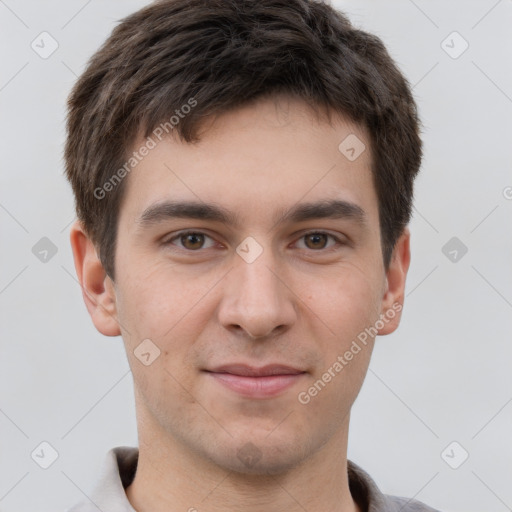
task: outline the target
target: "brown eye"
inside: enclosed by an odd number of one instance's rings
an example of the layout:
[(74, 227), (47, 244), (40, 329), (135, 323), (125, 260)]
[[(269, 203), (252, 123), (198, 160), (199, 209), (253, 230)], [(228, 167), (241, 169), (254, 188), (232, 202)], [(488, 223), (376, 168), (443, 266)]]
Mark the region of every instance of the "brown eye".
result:
[(327, 235), (322, 233), (313, 233), (311, 234), (305, 235), (306, 244), (308, 248), (313, 249), (324, 249), (327, 242)]
[[(304, 240), (305, 248), (315, 251), (327, 250), (337, 245), (340, 246), (344, 245), (341, 239), (329, 233), (325, 232), (310, 232), (303, 235), (300, 239), (300, 241)], [(329, 239), (335, 242), (329, 245)]]
[(186, 249), (195, 250), (200, 249), (204, 242), (204, 235), (199, 233), (188, 233), (180, 236), (180, 240), (182, 244)]
[[(171, 238), (164, 242), (164, 245), (175, 246), (182, 250), (182, 251), (197, 252), (202, 249), (207, 249), (214, 246), (214, 240), (209, 236), (200, 232), (189, 231), (187, 232), (183, 232)], [(210, 242), (206, 241), (210, 239)]]

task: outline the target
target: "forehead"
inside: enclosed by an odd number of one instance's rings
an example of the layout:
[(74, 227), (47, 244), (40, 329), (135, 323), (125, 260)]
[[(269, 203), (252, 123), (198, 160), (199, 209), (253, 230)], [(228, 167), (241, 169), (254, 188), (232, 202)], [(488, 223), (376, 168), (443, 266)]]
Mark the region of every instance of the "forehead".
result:
[[(120, 216), (134, 225), (152, 205), (168, 201), (189, 201), (218, 204), (227, 212), (232, 212), (239, 222), (251, 221), (251, 217), (266, 218), (268, 223), (275, 223), (276, 218), (285, 216), (287, 211), (298, 204), (337, 199), (357, 205), (371, 218), (379, 211), (371, 173), (371, 155), (369, 138), (365, 129), (339, 116), (332, 116), (331, 123), (300, 100), (274, 97), (262, 100), (208, 119), (201, 125), (198, 142), (187, 144), (174, 135), (155, 140), (153, 146), (128, 175)], [(146, 145), (148, 139), (140, 137), (134, 146), (133, 152)]]

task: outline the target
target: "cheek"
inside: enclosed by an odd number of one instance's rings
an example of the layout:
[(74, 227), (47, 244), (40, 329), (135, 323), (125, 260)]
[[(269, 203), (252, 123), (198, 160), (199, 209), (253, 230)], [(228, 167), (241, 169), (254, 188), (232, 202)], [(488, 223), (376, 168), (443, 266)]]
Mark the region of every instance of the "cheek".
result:
[(202, 286), (193, 286), (171, 267), (158, 263), (153, 264), (150, 268), (146, 268), (143, 261), (131, 261), (126, 264), (125, 268), (131, 272), (124, 272), (121, 277), (122, 283), (118, 300), (118, 312), (119, 318), (129, 332), (129, 338), (135, 342), (139, 337), (153, 339), (157, 342), (174, 329), (179, 329), (180, 319), (184, 318), (198, 300), (197, 295), (201, 294)]
[[(329, 416), (332, 420), (326, 423), (333, 425), (338, 424), (348, 413), (362, 386), (369, 364), (374, 343), (374, 338), (367, 329), (379, 318), (379, 305), (378, 294), (373, 286), (364, 286), (368, 281), (347, 278), (343, 281), (325, 286), (316, 294), (310, 294), (312, 309), (320, 320), (314, 320), (323, 332), (316, 336), (317, 352), (322, 355), (320, 363), (309, 381), (308, 386), (302, 389), (303, 404), (307, 400), (306, 409), (311, 420), (320, 429), (325, 427), (321, 423)], [(328, 330), (324, 330), (324, 325), (328, 326)], [(317, 418), (324, 418), (320, 422)]]
[(309, 307), (329, 329), (330, 333), (342, 343), (349, 341), (365, 328), (373, 324), (379, 316), (381, 296), (379, 276), (375, 275), (375, 270), (366, 271), (360, 267), (348, 264), (341, 268), (327, 280), (319, 281), (319, 284), (310, 283), (307, 295)]
[(187, 375), (181, 367), (172, 366), (163, 351), (161, 356), (149, 367), (136, 364), (132, 365), (136, 398), (138, 404), (149, 411), (153, 417), (158, 419), (160, 425), (167, 426), (174, 425), (174, 432), (187, 431), (192, 429), (194, 421), (201, 418), (204, 413), (194, 394), (188, 391), (191, 387), (187, 379)]

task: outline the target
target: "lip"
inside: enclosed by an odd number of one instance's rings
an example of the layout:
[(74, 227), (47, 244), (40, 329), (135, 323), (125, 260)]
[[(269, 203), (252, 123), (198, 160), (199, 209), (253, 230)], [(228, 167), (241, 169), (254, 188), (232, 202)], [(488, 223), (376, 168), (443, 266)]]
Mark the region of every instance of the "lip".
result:
[(254, 367), (243, 364), (223, 365), (210, 370), (205, 370), (206, 374), (223, 386), (240, 395), (251, 398), (271, 398), (277, 396), (299, 381), (306, 372), (289, 366), (277, 364), (273, 364), (260, 367)]
[(304, 373), (302, 370), (285, 365), (277, 364), (269, 364), (262, 367), (256, 367), (244, 364), (228, 364), (206, 370), (215, 373), (226, 373), (234, 375), (249, 377), (262, 377), (280, 375), (290, 375)]

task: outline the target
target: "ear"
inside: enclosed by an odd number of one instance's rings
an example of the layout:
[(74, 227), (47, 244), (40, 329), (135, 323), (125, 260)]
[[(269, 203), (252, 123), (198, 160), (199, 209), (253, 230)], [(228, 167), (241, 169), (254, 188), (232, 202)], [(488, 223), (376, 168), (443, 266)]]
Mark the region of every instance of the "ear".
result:
[(400, 237), (396, 242), (388, 269), (386, 273), (386, 279), (380, 317), (385, 325), (378, 331), (378, 335), (384, 335), (392, 333), (398, 328), (400, 321), (404, 302), (406, 278), (410, 262), (410, 232), (408, 227), (405, 227)]
[(80, 221), (75, 221), (71, 228), (70, 239), (76, 271), (81, 288), (84, 301), (93, 322), (98, 331), (107, 336), (117, 336), (121, 334), (117, 318), (116, 299), (114, 283), (106, 273), (99, 259), (94, 245), (88, 236)]

